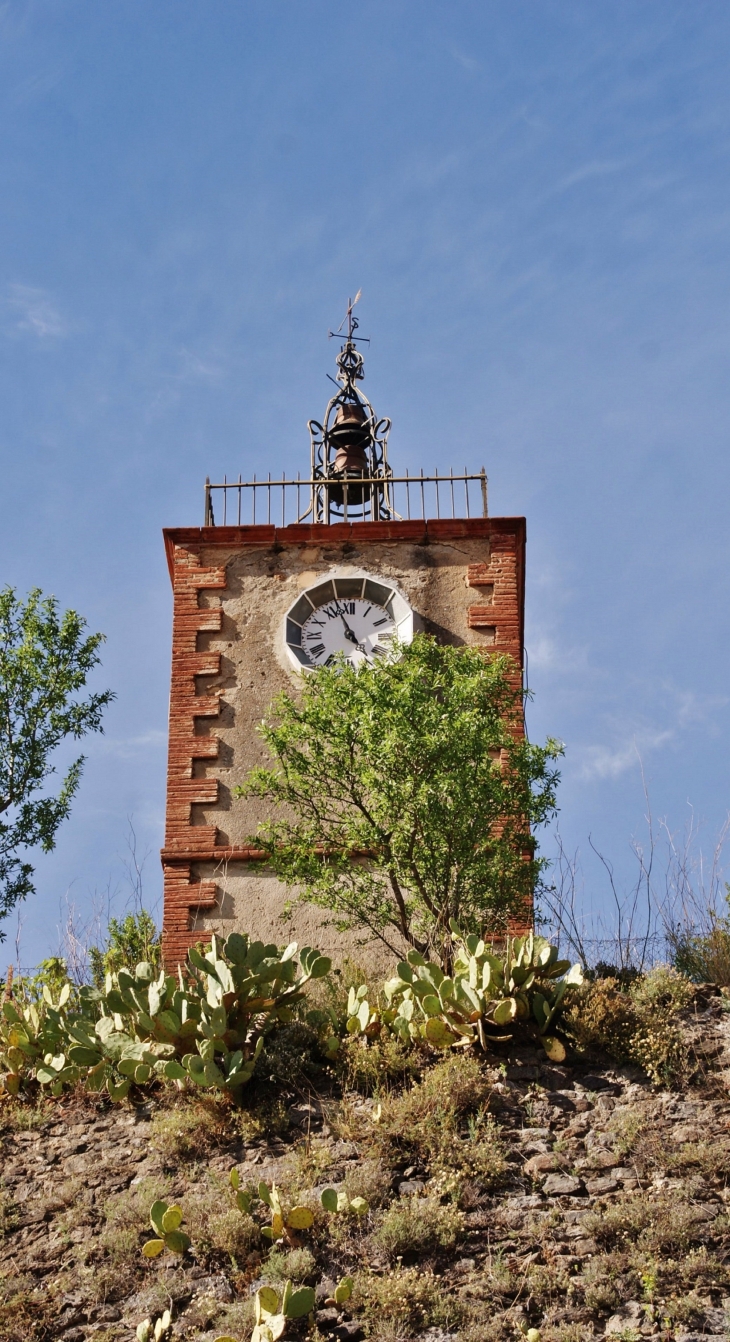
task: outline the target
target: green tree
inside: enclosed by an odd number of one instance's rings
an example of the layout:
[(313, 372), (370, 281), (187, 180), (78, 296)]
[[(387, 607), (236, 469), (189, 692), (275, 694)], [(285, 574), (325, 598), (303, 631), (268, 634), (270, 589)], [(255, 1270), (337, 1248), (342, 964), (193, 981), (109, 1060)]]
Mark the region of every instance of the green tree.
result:
[(0, 592), (0, 919), (20, 900), (34, 892), (32, 864), (26, 860), (27, 850), (39, 846), (45, 853), (53, 849), (58, 828), (69, 813), (73, 798), (78, 788), (85, 758), (81, 756), (71, 764), (56, 796), (36, 796), (56, 770), (49, 759), (57, 746), (68, 737), (79, 739), (90, 731), (100, 731), (103, 710), (114, 696), (110, 690), (80, 698), (90, 671), (99, 663), (98, 648), (104, 636), (99, 633), (84, 637), (86, 622), (72, 609), (60, 616), (57, 601), (34, 588), (23, 603), (9, 586)]
[(450, 920), (455, 919), (464, 931), (501, 931), (510, 915), (525, 915), (545, 860), (538, 858), (532, 831), (554, 814), (560, 744), (549, 739), (543, 747), (530, 744), (521, 733), (523, 698), (514, 662), (504, 656), (487, 660), (477, 649), (445, 647), (421, 634), (395, 657), (355, 669), (343, 660), (303, 677), (299, 696), (280, 695), (259, 730), (274, 760), (274, 768), (256, 768), (236, 794), (261, 797), (281, 809), (255, 836), (282, 881), (299, 889), (298, 898), (332, 911), (337, 927), (365, 929), (398, 954), (406, 944), (448, 966), (451, 952)]

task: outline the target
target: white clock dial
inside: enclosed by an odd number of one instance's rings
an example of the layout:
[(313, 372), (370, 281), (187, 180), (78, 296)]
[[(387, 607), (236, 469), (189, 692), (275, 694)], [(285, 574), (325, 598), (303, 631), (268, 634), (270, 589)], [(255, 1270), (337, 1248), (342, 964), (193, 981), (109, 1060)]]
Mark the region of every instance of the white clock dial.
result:
[(386, 655), (395, 638), (402, 642), (410, 642), (413, 636), (413, 612), (407, 601), (391, 583), (367, 574), (341, 575), (335, 572), (300, 594), (285, 616), (284, 638), (288, 653), (297, 669), (311, 670), (331, 663), (340, 653), (354, 666), (365, 664), (374, 665), (380, 657)]
[(370, 662), (386, 653), (395, 631), (395, 621), (384, 606), (362, 599), (336, 599), (314, 610), (302, 627), (301, 646), (313, 665), (327, 664), (339, 653), (344, 654), (355, 666), (364, 661)]

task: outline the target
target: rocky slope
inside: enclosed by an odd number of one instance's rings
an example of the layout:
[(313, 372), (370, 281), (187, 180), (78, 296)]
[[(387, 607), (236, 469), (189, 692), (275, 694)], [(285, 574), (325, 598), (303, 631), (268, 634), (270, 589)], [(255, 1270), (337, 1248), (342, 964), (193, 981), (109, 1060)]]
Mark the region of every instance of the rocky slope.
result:
[[(221, 1333), (250, 1339), (253, 1291), (265, 1281), (293, 1280), (317, 1285), (318, 1313), (290, 1335), (329, 1338), (507, 1339), (536, 1326), (545, 1342), (576, 1342), (602, 1335), (725, 1338), (730, 1304), (730, 1021), (720, 995), (705, 991), (684, 1014), (685, 1039), (701, 1065), (683, 1090), (658, 1090), (637, 1069), (593, 1061), (555, 1067), (527, 1049), (478, 1063), (462, 1056), (434, 1064), (414, 1090), (390, 1080), (379, 1100), (322, 1075), (316, 1087), (260, 1087), (243, 1112), (191, 1097), (156, 1096), (145, 1104), (103, 1108), (90, 1098), (74, 1097), (38, 1104), (3, 1101), (0, 1221), (0, 1339), (131, 1340), (140, 1321), (172, 1308), (173, 1337), (211, 1341)], [(313, 1229), (270, 1253), (260, 1233), (261, 1203), (252, 1218), (235, 1208), (227, 1176), (235, 1164), (244, 1187), (275, 1181), (285, 1194), (318, 1208), (320, 1190), (329, 1184), (366, 1197), (371, 1211), (363, 1218), (317, 1218)], [(150, 1204), (159, 1195), (182, 1205), (193, 1248), (184, 1258), (143, 1259)], [(355, 1277), (354, 1297), (341, 1309), (327, 1302), (338, 1275)]]

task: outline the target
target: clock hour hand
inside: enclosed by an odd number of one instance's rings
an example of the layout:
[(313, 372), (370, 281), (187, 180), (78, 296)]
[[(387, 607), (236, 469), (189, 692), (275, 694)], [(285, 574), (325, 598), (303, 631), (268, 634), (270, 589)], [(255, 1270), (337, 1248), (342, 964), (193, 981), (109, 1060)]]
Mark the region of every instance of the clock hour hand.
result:
[(356, 635), (347, 623), (341, 611), (340, 616), (344, 626), (346, 639), (352, 643), (368, 658), (368, 654), (366, 648), (359, 641)]

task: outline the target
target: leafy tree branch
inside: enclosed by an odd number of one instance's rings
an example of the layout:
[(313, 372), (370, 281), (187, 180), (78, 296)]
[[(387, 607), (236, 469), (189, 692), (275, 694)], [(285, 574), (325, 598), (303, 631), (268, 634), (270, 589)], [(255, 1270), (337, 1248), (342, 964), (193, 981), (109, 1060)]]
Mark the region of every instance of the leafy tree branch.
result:
[(102, 712), (115, 695), (109, 690), (80, 698), (90, 672), (100, 661), (97, 650), (104, 636), (98, 633), (84, 637), (86, 622), (72, 609), (60, 615), (57, 601), (34, 588), (23, 603), (10, 586), (0, 592), (0, 918), (4, 917), (17, 902), (33, 892), (33, 867), (24, 854), (36, 846), (47, 852), (54, 848), (57, 830), (68, 814), (81, 777), (85, 757), (81, 756), (69, 767), (56, 796), (36, 796), (55, 772), (50, 756), (59, 744), (68, 737), (79, 739), (90, 731), (101, 731)]

